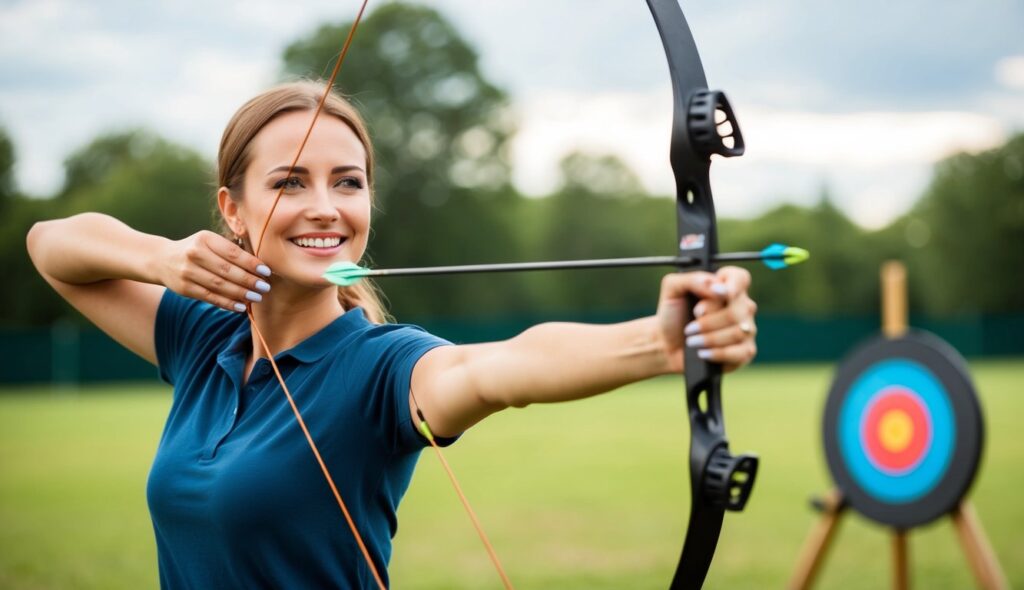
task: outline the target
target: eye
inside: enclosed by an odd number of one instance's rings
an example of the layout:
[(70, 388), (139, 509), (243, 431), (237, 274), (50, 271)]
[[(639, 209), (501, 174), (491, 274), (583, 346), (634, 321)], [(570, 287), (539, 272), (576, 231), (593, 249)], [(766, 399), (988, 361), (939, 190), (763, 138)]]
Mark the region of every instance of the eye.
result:
[(287, 190), (292, 190), (300, 188), (304, 188), (300, 178), (296, 176), (292, 176), (280, 180), (274, 183), (273, 188), (279, 190), (283, 187)]
[(335, 186), (346, 189), (359, 190), (363, 188), (364, 184), (362, 179), (354, 176), (347, 176), (339, 179)]

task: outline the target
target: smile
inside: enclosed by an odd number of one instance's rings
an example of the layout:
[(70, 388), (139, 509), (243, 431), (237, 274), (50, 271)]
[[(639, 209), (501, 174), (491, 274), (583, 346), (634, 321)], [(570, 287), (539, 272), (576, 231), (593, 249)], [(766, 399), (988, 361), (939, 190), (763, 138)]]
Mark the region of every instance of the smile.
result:
[(290, 239), (290, 241), (299, 246), (305, 248), (333, 248), (339, 246), (343, 239), (339, 236), (335, 236), (333, 237), (318, 237), (314, 238), (310, 237), (302, 237)]

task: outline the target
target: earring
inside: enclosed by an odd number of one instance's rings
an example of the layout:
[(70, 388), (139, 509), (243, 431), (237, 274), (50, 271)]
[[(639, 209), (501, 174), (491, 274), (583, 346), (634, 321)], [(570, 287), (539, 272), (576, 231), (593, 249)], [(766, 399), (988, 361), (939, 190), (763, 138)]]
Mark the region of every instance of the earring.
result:
[(235, 235), (234, 238), (235, 243), (240, 247), (244, 247), (244, 242), (241, 236)]

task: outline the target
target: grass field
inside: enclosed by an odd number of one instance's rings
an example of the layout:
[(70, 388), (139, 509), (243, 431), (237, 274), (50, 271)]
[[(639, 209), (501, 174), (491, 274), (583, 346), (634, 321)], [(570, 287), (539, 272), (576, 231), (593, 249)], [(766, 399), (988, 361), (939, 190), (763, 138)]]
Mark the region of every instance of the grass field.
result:
[[(688, 516), (687, 435), (679, 379), (661, 379), (582, 402), (509, 411), (492, 418), (449, 450), (449, 457), (518, 588), (666, 588), (676, 561)], [(170, 399), (166, 388), (120, 386), (69, 393), (44, 389), (0, 390), (0, 589), (137, 589), (157, 587), (154, 543), (144, 499), (145, 480)], [(744, 514), (729, 514), (707, 584), (708, 588), (781, 588), (815, 515), (806, 500), (830, 487), (819, 436), (821, 409), (831, 376), (829, 365), (753, 367), (727, 379), (727, 416), (733, 450), (757, 450), (763, 461), (754, 495)], [(970, 495), (1013, 587), (1024, 587), (1024, 436), (1019, 417), (1024, 415), (1024, 361), (974, 363), (972, 367), (986, 413), (988, 438), (982, 469)], [(391, 570), (394, 587), (404, 589), (501, 587), (434, 456), (425, 453), (403, 506)], [(872, 589), (890, 586), (889, 532), (851, 513), (844, 521), (818, 588)], [(955, 589), (974, 587), (952, 528), (945, 519), (910, 534), (912, 577), (916, 588)]]

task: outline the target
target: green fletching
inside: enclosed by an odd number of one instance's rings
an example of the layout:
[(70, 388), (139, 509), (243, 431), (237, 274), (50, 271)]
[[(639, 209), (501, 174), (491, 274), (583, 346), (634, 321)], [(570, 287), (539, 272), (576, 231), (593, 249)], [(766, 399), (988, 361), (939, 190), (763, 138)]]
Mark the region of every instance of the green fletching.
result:
[(324, 273), (322, 276), (329, 281), (337, 285), (346, 287), (355, 285), (363, 278), (369, 275), (370, 270), (348, 261), (333, 263)]
[(796, 247), (786, 247), (783, 253), (783, 259), (789, 267), (807, 261), (810, 255), (809, 251), (805, 249)]
[(763, 263), (771, 269), (776, 270), (782, 269), (806, 261), (809, 257), (809, 252), (804, 249), (796, 247), (792, 247), (777, 243), (773, 243), (761, 251), (762, 259)]
[(419, 424), (420, 429), (422, 433), (428, 441), (433, 441), (434, 438), (430, 429), (426, 422), (421, 420)]

